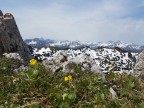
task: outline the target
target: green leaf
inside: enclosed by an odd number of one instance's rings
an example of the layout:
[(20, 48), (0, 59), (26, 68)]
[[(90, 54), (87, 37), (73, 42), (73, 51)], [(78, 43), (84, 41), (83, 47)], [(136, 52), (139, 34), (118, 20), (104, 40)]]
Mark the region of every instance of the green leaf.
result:
[(101, 100), (104, 100), (105, 98), (105, 96), (102, 92), (101, 96)]
[(131, 89), (135, 87), (135, 86), (134, 82), (130, 81), (128, 81), (127, 86), (128, 89)]
[(144, 101), (140, 103), (140, 108), (144, 108)]
[(69, 108), (69, 104), (67, 103), (63, 103), (58, 107), (63, 108)]
[(68, 97), (68, 98), (71, 102), (75, 101), (76, 97), (76, 94), (74, 92), (70, 92), (72, 93), (69, 93), (67, 97)]

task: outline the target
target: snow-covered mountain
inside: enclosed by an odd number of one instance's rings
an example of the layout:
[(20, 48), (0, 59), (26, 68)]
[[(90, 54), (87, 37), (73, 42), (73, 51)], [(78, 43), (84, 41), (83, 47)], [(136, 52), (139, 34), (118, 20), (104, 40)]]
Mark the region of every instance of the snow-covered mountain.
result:
[(84, 56), (82, 55), (86, 55), (89, 59), (89, 57), (104, 71), (102, 72), (117, 71), (122, 72), (126, 71), (131, 72), (133, 69), (135, 65), (138, 54), (143, 50), (144, 50), (144, 46), (140, 46), (135, 44), (129, 43), (124, 43), (120, 41), (115, 42), (111, 41), (105, 42), (97, 42), (99, 43), (93, 42), (89, 42), (71, 41), (67, 41), (69, 40), (62, 41), (47, 39), (40, 38), (37, 38), (33, 39), (28, 39), (24, 41), (29, 45), (33, 47), (31, 50), (33, 55), (35, 59), (42, 61), (46, 59), (49, 60), (55, 59), (57, 55), (62, 54), (68, 59), (66, 60), (71, 60), (76, 58), (79, 57), (83, 57), (79, 59), (85, 59), (83, 58)]
[(93, 49), (95, 49), (99, 47), (113, 48), (118, 47), (126, 51), (135, 52), (140, 52), (144, 50), (144, 46), (136, 45), (138, 44), (128, 43), (124, 43), (120, 41), (114, 42), (115, 41), (101, 42), (97, 42), (99, 43), (93, 42), (88, 42), (72, 41), (67, 41), (69, 40), (62, 41), (47, 39), (39, 38), (36, 38), (32, 39), (26, 39), (25, 42), (29, 45), (33, 47), (39, 48), (44, 47), (50, 46), (52, 47), (56, 47), (63, 50), (64, 49), (78, 49), (86, 47)]
[(24, 40), (25, 43), (33, 47), (39, 48), (47, 46), (56, 42), (55, 40), (47, 39), (39, 38), (35, 38), (33, 39), (28, 39)]

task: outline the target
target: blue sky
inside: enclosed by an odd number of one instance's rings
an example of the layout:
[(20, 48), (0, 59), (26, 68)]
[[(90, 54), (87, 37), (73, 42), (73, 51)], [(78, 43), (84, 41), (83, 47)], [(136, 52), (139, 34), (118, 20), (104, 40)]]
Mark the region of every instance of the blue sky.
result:
[(119, 40), (125, 42), (130, 42), (144, 45), (144, 0), (0, 0), (0, 8), (4, 13), (9, 12), (13, 14), (15, 18), (21, 34), (24, 39), (29, 38), (40, 37), (61, 40), (72, 40), (89, 41), (93, 41), (97, 42), (102, 41), (106, 42), (111, 40), (115, 41)]

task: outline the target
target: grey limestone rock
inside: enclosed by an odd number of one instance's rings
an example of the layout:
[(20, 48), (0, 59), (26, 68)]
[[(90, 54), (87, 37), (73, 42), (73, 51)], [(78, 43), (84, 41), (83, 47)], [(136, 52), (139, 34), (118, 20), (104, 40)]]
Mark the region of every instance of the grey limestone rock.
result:
[(118, 99), (117, 93), (116, 93), (112, 87), (111, 86), (109, 90), (112, 98), (113, 99)]
[(18, 59), (22, 61), (22, 60), (19, 54), (17, 53), (7, 53), (9, 54), (5, 53), (3, 55), (7, 58), (11, 58)]
[(75, 70), (75, 68), (77, 64), (71, 61), (67, 61), (65, 62), (64, 62), (62, 66), (63, 66), (63, 72), (69, 73), (73, 73)]
[(53, 58), (54, 59), (49, 60), (45, 60), (41, 63), (45, 66), (46, 69), (50, 71), (55, 72), (62, 70), (63, 64), (63, 63), (67, 61), (67, 60), (66, 56), (62, 53), (60, 53)]
[(68, 73), (73, 73), (77, 67), (78, 65), (79, 67), (79, 69), (83, 71), (89, 71), (93, 72), (98, 75), (104, 80), (105, 80), (105, 75), (100, 68), (94, 61), (92, 58), (84, 54), (82, 54), (74, 58), (68, 59), (68, 55), (65, 54), (65, 52), (61, 52), (55, 56), (50, 60), (45, 60), (42, 62), (46, 69), (47, 70), (54, 72), (62, 71)]
[[(61, 64), (57, 62), (53, 59), (49, 60), (45, 60), (41, 63), (45, 66), (46, 70), (54, 72), (56, 72), (60, 71), (61, 67), (62, 68)], [(58, 61), (58, 60), (57, 59), (57, 61)]]
[(132, 74), (133, 76), (138, 77), (142, 79), (144, 79), (144, 51), (140, 53), (138, 57), (137, 62), (134, 68), (134, 72)]

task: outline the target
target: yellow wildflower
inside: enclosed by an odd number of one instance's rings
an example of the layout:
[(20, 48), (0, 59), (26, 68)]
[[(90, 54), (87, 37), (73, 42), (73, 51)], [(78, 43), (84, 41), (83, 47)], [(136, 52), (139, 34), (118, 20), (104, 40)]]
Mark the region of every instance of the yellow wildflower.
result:
[(72, 76), (70, 75), (69, 75), (63, 79), (66, 81), (71, 80), (72, 80)]
[(72, 76), (70, 75), (68, 75), (68, 79), (71, 80), (72, 80)]
[(64, 80), (67, 81), (70, 79), (67, 77), (65, 77)]
[(37, 60), (33, 59), (31, 59), (30, 62), (31, 65), (36, 65), (37, 64)]

